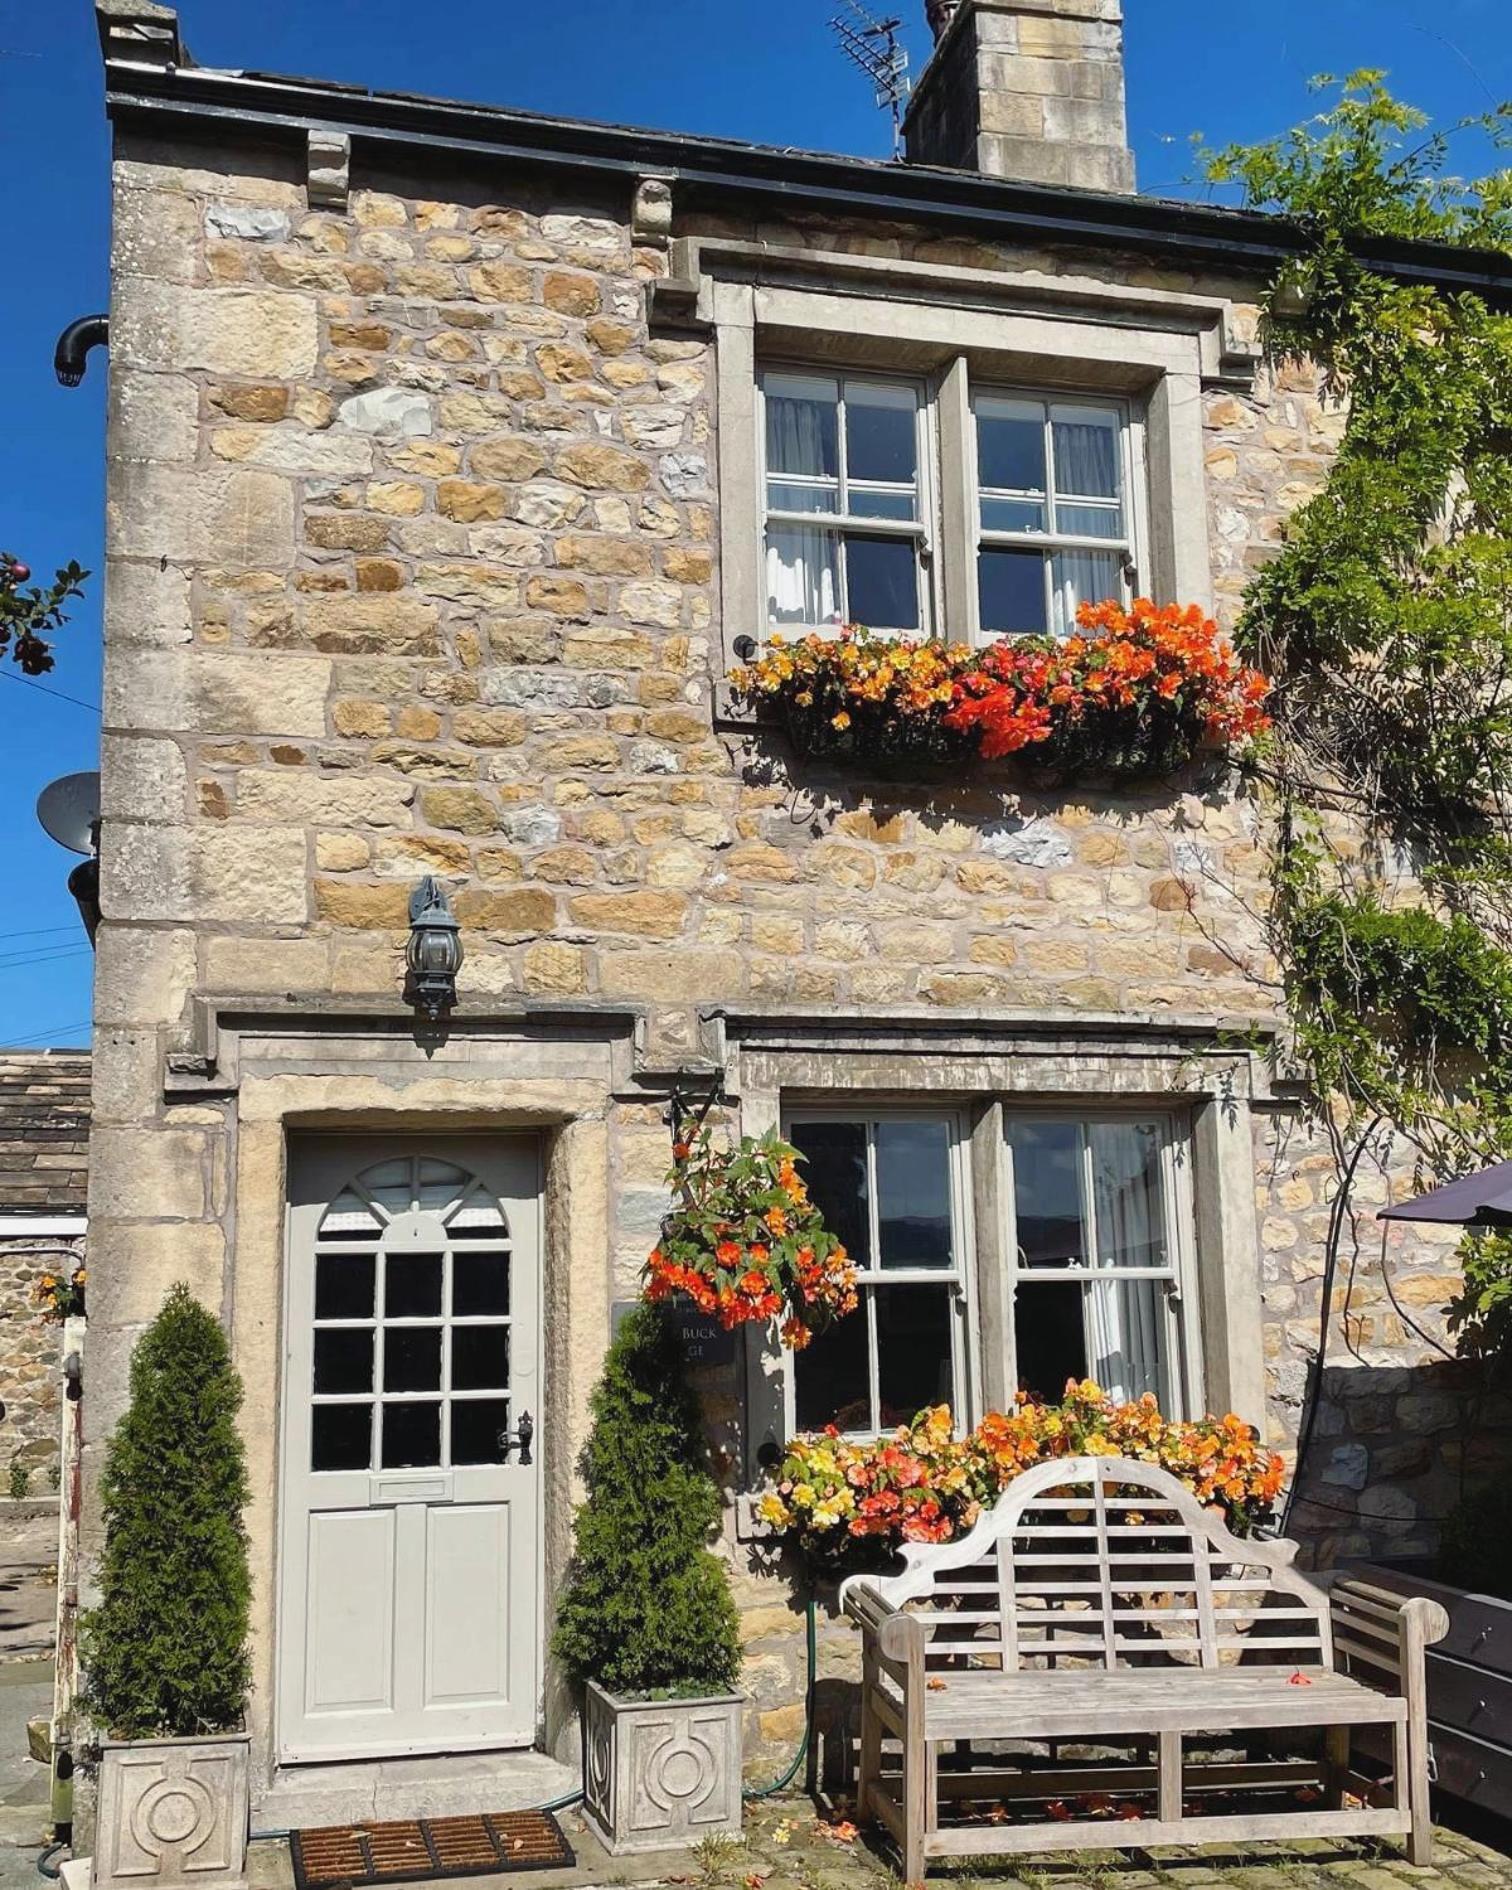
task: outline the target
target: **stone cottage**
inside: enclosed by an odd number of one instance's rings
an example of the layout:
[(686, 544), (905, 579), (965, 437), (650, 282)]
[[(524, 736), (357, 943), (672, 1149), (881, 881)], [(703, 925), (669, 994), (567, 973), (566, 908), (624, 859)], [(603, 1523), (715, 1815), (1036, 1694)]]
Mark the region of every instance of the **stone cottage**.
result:
[[(744, 1130), (780, 1124), (808, 1155), (812, 1188), (865, 1261), (862, 1312), (796, 1361), (764, 1342), (707, 1348), (702, 1387), (729, 1489), (725, 1546), (747, 1627), (752, 1770), (786, 1753), (801, 1724), (801, 1618), (751, 1514), (764, 1460), (795, 1429), (834, 1420), (864, 1432), (946, 1399), (963, 1421), (1074, 1372), (1185, 1411), (1233, 1409), (1290, 1443), (1315, 1350), (1332, 1163), (1276, 1074), (1277, 1001), (1256, 916), (1266, 881), (1257, 805), (1217, 770), (1119, 791), (1029, 791), (1005, 769), (917, 782), (802, 761), (730, 699), (729, 670), (773, 629), (848, 620), (965, 640), (1065, 625), (1079, 600), (1140, 592), (1232, 612), (1289, 510), (1317, 487), (1342, 427), (1307, 372), (1265, 370), (1256, 302), (1296, 239), (1266, 217), (1137, 196), (1125, 137), (1119, 0), (968, 0), (941, 7), (898, 165), (608, 127), (193, 65), (171, 10), (139, 0), (99, 5), (115, 139), (103, 860), (95, 1076), (89, 1461), (121, 1408), (131, 1341), (178, 1277), (223, 1314), (246, 1385), (255, 1594), (255, 1795), (263, 1825), (392, 1812), (539, 1801), (575, 1750), (570, 1703), (544, 1653), (550, 1602), (569, 1554), (573, 1467), (600, 1358), (664, 1213), (668, 1098), (721, 1092)], [(1448, 1373), (1388, 1300), (1370, 1219), (1362, 1220), (1345, 1364), (1330, 1373), (1304, 1530), (1316, 1555), (1422, 1543), (1467, 1445)], [(449, 888), (467, 952), (450, 1025), (427, 1032), (402, 994), (410, 897), (426, 875)], [(1395, 1295), (1433, 1332), (1454, 1282), (1451, 1243), (1394, 1234)], [(1455, 256), (1405, 247), (1382, 266), (1455, 280)], [(1368, 1218), (1391, 1180), (1365, 1171), (1355, 1194)]]
[(61, 1348), (59, 1325), (46, 1317), (37, 1292), (45, 1275), (67, 1281), (84, 1264), (92, 1059), (86, 1050), (0, 1050), (0, 1405), (0, 1491), (46, 1498), (52, 1496), (58, 1461)]

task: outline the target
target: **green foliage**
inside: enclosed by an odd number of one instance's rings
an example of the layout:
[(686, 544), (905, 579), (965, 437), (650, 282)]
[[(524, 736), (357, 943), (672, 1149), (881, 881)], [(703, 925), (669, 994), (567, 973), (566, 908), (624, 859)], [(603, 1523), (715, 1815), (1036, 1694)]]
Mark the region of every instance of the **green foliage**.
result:
[(24, 1499), (28, 1493), (30, 1482), (30, 1470), (26, 1464), (17, 1457), (12, 1460), (9, 1472), (8, 1481), (9, 1493), (12, 1499)]
[(27, 585), (31, 570), (11, 555), (0, 550), (0, 661), (9, 653), (27, 676), (41, 676), (54, 668), (50, 637), (67, 622), (65, 604), (82, 596), (82, 584), (89, 574), (74, 561), (58, 571), (52, 584), (44, 588)]
[(235, 1729), (241, 1722), (249, 1680), (247, 1640), (250, 1587), (242, 1513), (248, 1495), (243, 1446), (235, 1423), (243, 1395), (222, 1328), (182, 1284), (175, 1286), (132, 1354), (129, 1407), (109, 1440), (102, 1480), (105, 1544), (99, 1574), (102, 1601), (80, 1624), (87, 1707), (100, 1725), (119, 1737), (189, 1736)]
[[(1512, 357), (1512, 319), (1477, 296), (1386, 276), (1379, 260), (1402, 241), (1512, 251), (1512, 171), (1466, 180), (1447, 169), (1453, 137), (1471, 131), (1498, 148), (1512, 143), (1512, 107), (1437, 133), (1368, 70), (1339, 83), (1330, 107), (1283, 139), (1203, 153), (1212, 180), (1239, 186), (1249, 206), (1281, 212), (1299, 226), (1303, 251), (1272, 286), (1264, 326), (1270, 358), (1320, 363), (1327, 393), (1348, 406), (1341, 444), (1324, 488), (1289, 520), (1280, 554), (1251, 581), (1239, 634), (1247, 654), (1273, 677), (1275, 733), (1262, 772), (1277, 793), (1282, 838), (1275, 875), (1272, 938), (1318, 1107), (1341, 1095), (1355, 1121), (1378, 1114), (1409, 1136), (1439, 1173), (1457, 1172), (1512, 1149)], [(1430, 904), (1402, 910), (1397, 885), (1415, 876)]]
[(1512, 1532), (1512, 1485), (1503, 1479), (1468, 1492), (1442, 1526), (1440, 1551), (1435, 1572), (1439, 1579), (1462, 1589), (1512, 1601), (1512, 1566), (1505, 1549)]
[(1512, 1233), (1476, 1230), (1466, 1233), (1457, 1254), (1464, 1275), (1462, 1291), (1449, 1308), (1450, 1329), (1460, 1335), (1462, 1349), (1472, 1355), (1512, 1363)]
[(687, 1379), (681, 1336), (664, 1306), (642, 1304), (627, 1317), (606, 1358), (604, 1374), (592, 1397), (592, 1427), (579, 1465), (588, 1496), (575, 1517), (575, 1558), (558, 1610), (553, 1649), (575, 1678), (623, 1695), (691, 1695), (732, 1691), (740, 1668), (738, 1622), (724, 1569), (706, 1546), (720, 1519), (720, 1494), (705, 1462), (702, 1416)]

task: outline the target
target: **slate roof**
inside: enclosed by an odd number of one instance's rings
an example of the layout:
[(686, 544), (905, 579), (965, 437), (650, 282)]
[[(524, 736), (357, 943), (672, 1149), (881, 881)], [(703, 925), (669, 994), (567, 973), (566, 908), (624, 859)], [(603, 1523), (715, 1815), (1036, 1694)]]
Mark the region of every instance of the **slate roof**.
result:
[(0, 1050), (0, 1213), (50, 1214), (80, 1212), (85, 1209), (91, 1094), (91, 1059), (89, 1051), (73, 1049), (35, 1050)]

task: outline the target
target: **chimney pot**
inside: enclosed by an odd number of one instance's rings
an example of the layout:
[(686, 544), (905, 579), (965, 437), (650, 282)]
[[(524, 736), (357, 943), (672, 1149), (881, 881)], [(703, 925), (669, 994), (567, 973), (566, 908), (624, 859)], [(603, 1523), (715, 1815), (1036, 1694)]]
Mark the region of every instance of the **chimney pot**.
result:
[(959, 7), (960, 0), (926, 0), (926, 10), (927, 18), (936, 43), (942, 38)]
[(915, 87), (905, 123), (906, 156), (915, 163), (972, 170), (1012, 181), (1125, 193), (1135, 189), (1133, 159), (1127, 143), (1121, 0), (925, 0), (937, 48)]

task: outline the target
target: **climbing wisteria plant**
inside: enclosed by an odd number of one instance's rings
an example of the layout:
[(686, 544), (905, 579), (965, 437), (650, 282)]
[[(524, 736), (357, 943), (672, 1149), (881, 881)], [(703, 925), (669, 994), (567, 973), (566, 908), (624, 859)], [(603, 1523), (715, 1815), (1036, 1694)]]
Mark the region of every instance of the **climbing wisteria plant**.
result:
[(1512, 323), (1511, 301), (1388, 274), (1377, 259), (1404, 238), (1486, 253), (1480, 274), (1512, 283), (1512, 170), (1467, 182), (1448, 169), (1458, 138), (1512, 144), (1512, 106), (1439, 133), (1370, 71), (1318, 83), (1333, 95), (1321, 115), (1278, 141), (1201, 152), (1210, 178), (1299, 226), (1304, 246), (1271, 287), (1262, 333), (1270, 363), (1311, 362), (1321, 371), (1323, 396), (1346, 413), (1341, 444), (1323, 489), (1289, 519), (1280, 553), (1251, 582), (1239, 631), (1240, 650), (1273, 681), (1267, 754), (1248, 763), (1274, 801), (1278, 835), (1271, 926), (1298, 1040), (1317, 1099), (1342, 1099), (1346, 1130), (1378, 1119), (1409, 1137), (1433, 1171), (1450, 1174), (1512, 1150)]

